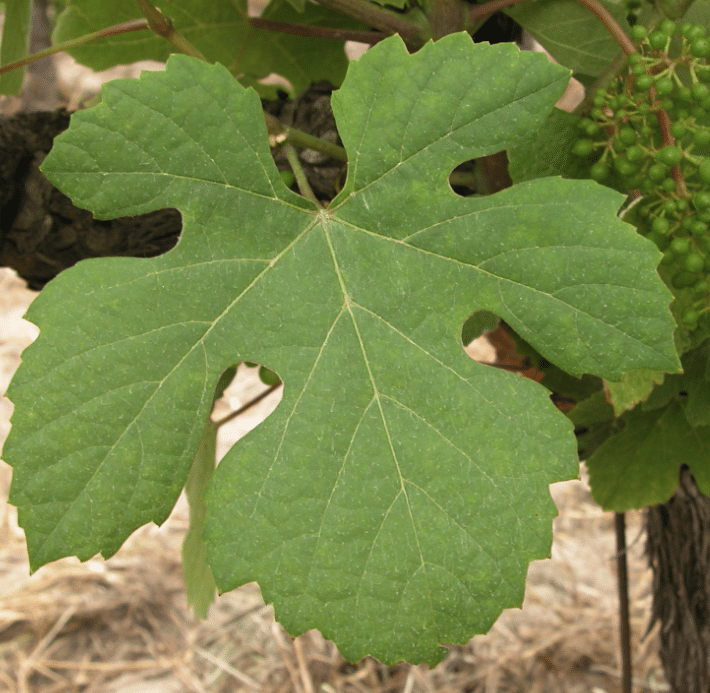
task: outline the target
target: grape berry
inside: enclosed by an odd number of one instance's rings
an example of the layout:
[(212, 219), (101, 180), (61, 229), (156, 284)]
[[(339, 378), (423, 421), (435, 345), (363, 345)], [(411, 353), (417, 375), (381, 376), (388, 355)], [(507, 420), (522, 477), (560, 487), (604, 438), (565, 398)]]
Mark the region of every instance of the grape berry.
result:
[[(659, 270), (676, 297), (673, 308), (681, 327), (690, 333), (710, 310), (709, 280), (710, 268), (710, 150), (710, 119), (710, 66), (705, 61), (710, 55), (710, 40), (704, 26), (684, 22), (679, 25), (666, 18), (650, 33), (641, 25), (632, 26), (630, 33), (639, 50), (628, 57), (628, 69), (608, 86), (594, 91), (589, 115), (579, 121), (580, 137), (570, 150), (576, 156), (590, 161), (589, 175), (594, 180), (624, 191), (639, 200), (634, 216), (640, 232), (655, 243), (664, 254)], [(681, 52), (673, 58), (668, 54), (673, 36), (681, 35)]]

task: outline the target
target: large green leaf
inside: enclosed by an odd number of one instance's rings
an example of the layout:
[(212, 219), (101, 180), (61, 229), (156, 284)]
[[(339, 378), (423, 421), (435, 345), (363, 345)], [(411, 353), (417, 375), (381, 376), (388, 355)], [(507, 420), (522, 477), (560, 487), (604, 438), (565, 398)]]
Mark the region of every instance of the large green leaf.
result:
[[(317, 40), (258, 29), (249, 25), (246, 0), (165, 0), (159, 5), (175, 26), (208, 60), (222, 63), (235, 75), (255, 80), (274, 72), (288, 79), (296, 94), (314, 82), (326, 79), (337, 87), (342, 81), (348, 64), (342, 41)], [(113, 36), (72, 49), (70, 53), (78, 61), (97, 71), (116, 65), (147, 59), (165, 61), (173, 48), (165, 40), (148, 31)], [(55, 42), (65, 41), (142, 16), (133, 0), (68, 0), (66, 9), (60, 16), (53, 38)], [(343, 28), (363, 28), (359, 23), (329, 9), (309, 2), (302, 13), (297, 12), (284, 0), (274, 0), (264, 11), (263, 16), (273, 20), (309, 25)]]
[(595, 501), (606, 510), (619, 512), (665, 503), (677, 488), (680, 464), (688, 464), (702, 493), (710, 494), (710, 426), (693, 426), (688, 419), (688, 413), (679, 401), (673, 401), (664, 408), (645, 411), (639, 407), (622, 415), (625, 430), (607, 439), (586, 462), (590, 476), (590, 483)]
[[(5, 0), (0, 6), (4, 10), (3, 14), (2, 29), (0, 33), (0, 65), (4, 65), (27, 56), (32, 15), (32, 0)], [(22, 87), (24, 72), (23, 68), (0, 75), (0, 94), (17, 94)]]
[[(620, 51), (618, 44), (596, 15), (576, 0), (537, 0), (505, 8), (504, 12), (521, 24), (557, 61), (576, 72), (586, 75), (599, 76)], [(622, 26), (628, 26), (625, 19), (627, 12), (623, 4), (607, 0), (603, 0), (603, 5)]]
[(183, 237), (171, 252), (153, 259), (116, 258), (84, 261), (49, 283), (27, 314), (41, 328), (8, 392), (16, 408), (4, 458), (14, 466), (12, 502), (19, 506), (33, 568), (64, 555), (112, 554), (137, 526), (165, 520), (191, 468), (221, 372), (242, 359), (267, 365), (284, 379), (284, 396), (276, 412), (235, 446), (220, 464), (207, 490), (206, 537), (211, 568), (221, 591), (256, 579), (280, 620), (293, 635), (317, 626), (352, 660), (369, 653), (383, 660), (437, 661), (446, 653), (439, 644), (464, 641), (489, 627), (502, 608), (521, 603), (527, 563), (549, 553), (553, 507), (547, 484), (576, 475), (576, 447), (570, 422), (550, 403), (546, 389), (513, 374), (474, 363), (462, 352), (461, 328), (468, 315), (480, 308), (499, 314), (546, 357), (578, 375), (586, 370), (611, 379), (632, 368), (677, 369), (667, 291), (655, 272), (659, 251), (615, 216), (621, 196), (592, 182), (551, 178), (528, 182), (487, 198), (461, 198), (448, 187), (448, 174), (460, 162), (505, 149), (537, 129), (566, 86), (568, 71), (510, 45), (476, 45), (465, 34), (448, 36), (410, 56), (398, 36), (385, 40), (352, 65), (332, 105), (351, 162), (343, 191), (326, 209), (319, 208), (285, 188), (273, 163), (257, 96), (239, 86), (224, 68), (174, 55), (165, 71), (107, 85), (101, 106), (74, 115), (70, 129), (57, 139), (43, 169), (76, 203), (104, 217), (136, 214), (168, 205), (180, 208), (184, 221)]

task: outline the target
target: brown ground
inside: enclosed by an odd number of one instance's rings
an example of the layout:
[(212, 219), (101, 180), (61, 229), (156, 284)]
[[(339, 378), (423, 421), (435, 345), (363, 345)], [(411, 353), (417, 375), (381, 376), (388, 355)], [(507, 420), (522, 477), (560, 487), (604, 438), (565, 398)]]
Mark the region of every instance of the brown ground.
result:
[[(257, 691), (320, 693), (370, 691), (500, 693), (526, 692), (607, 693), (618, 691), (617, 636), (613, 519), (594, 504), (581, 480), (556, 484), (550, 489), (559, 508), (552, 559), (531, 564), (523, 610), (506, 610), (488, 635), (476, 637), (464, 647), (453, 648), (447, 660), (434, 670), (404, 665), (390, 669), (368, 659), (351, 666), (342, 660), (335, 647), (313, 631), (292, 641), (274, 621), (271, 608), (264, 605), (255, 584), (220, 597), (204, 623), (195, 619), (186, 604), (181, 576), (180, 547), (187, 524), (186, 506), (183, 500), (163, 527), (148, 526), (136, 532), (118, 554), (106, 562), (98, 557), (84, 564), (70, 558), (45, 567), (29, 577), (23, 533), (17, 526), (15, 509), (5, 503), (11, 470), (0, 461), (0, 690), (11, 692), (159, 693)], [(666, 691), (659, 668), (654, 633), (641, 642), (649, 616), (650, 577), (642, 556), (641, 517), (633, 513), (629, 518), (632, 624), (634, 635), (634, 664), (639, 690)], [(36, 329), (20, 318), (34, 296), (10, 270), (0, 270), (0, 377), (5, 388), (18, 363), (22, 349), (35, 337)], [(278, 392), (235, 421), (221, 440), (221, 453), (277, 405)], [(262, 389), (253, 369), (242, 369), (219, 415), (248, 401)], [(12, 406), (6, 398), (0, 400), (0, 432), (6, 436)]]
[[(553, 485), (550, 489), (559, 508), (551, 559), (530, 565), (523, 609), (505, 611), (490, 632), (452, 650), (447, 660), (433, 670), (405, 665), (388, 668), (369, 658), (351, 666), (342, 659), (333, 644), (312, 631), (292, 641), (274, 621), (271, 608), (264, 605), (254, 583), (219, 598), (204, 623), (195, 619), (186, 604), (181, 576), (180, 547), (187, 524), (186, 504), (182, 500), (163, 527), (147, 526), (136, 532), (116, 556), (107, 561), (97, 558), (83, 564), (69, 558), (44, 567), (30, 578), (22, 530), (17, 525), (15, 509), (5, 503), (12, 470), (0, 461), (0, 691), (28, 693), (188, 693), (253, 691), (311, 693), (357, 692), (448, 693), (615, 693), (619, 690), (613, 520), (593, 503), (587, 488), (580, 480)], [(643, 559), (642, 521), (639, 513), (628, 516), (634, 670), (638, 691), (667, 691), (659, 665), (655, 632), (644, 639), (650, 608), (650, 575)], [(20, 318), (34, 296), (12, 272), (0, 269), (0, 386), (5, 390), (25, 346), (31, 342), (37, 330)], [(102, 79), (77, 69), (65, 57), (60, 70), (59, 97), (75, 106), (92, 97)], [(238, 419), (222, 437), (222, 451), (276, 407), (277, 393)], [(221, 413), (247, 402), (262, 388), (253, 371), (243, 369)], [(6, 398), (0, 399), (0, 441), (7, 435), (12, 406)], [(17, 101), (0, 99), (0, 109), (9, 112), (21, 107)], [(132, 73), (131, 68), (121, 68), (121, 77)]]

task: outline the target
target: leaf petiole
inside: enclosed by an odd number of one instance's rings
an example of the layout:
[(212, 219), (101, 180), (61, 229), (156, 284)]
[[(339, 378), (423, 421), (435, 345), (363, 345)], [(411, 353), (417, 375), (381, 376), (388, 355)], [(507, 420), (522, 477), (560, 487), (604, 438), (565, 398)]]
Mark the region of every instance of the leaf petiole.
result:
[(290, 166), (293, 172), (300, 191), (303, 196), (311, 201), (319, 207), (323, 207), (315, 195), (309, 183), (299, 159), (298, 155), (292, 144), (285, 144), (283, 148)]
[(179, 52), (192, 57), (208, 62), (198, 49), (191, 44), (186, 38), (175, 29), (170, 19), (165, 16), (160, 10), (147, 0), (135, 0), (138, 7), (147, 19), (150, 28), (156, 35), (160, 36), (166, 40)]
[(132, 20), (97, 31), (56, 45), (25, 57), (19, 60), (0, 66), (0, 75), (22, 67), (44, 58), (91, 42), (99, 39), (131, 32), (150, 28), (146, 19), (138, 19)]

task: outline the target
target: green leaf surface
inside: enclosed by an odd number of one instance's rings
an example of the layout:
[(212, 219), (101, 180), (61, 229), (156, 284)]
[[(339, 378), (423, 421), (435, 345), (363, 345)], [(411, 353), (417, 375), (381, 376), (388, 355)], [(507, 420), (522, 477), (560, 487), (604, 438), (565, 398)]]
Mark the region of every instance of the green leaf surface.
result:
[(606, 440), (587, 461), (593, 498), (604, 510), (619, 512), (665, 503), (677, 487), (680, 464), (685, 464), (690, 467), (701, 491), (707, 494), (710, 489), (710, 426), (691, 426), (680, 402), (674, 400), (666, 407), (649, 411), (637, 408), (623, 415), (624, 430)]
[(643, 409), (648, 411), (665, 406), (676, 397), (685, 412), (687, 419), (691, 426), (710, 426), (710, 344), (706, 341), (703, 345), (684, 355), (682, 359), (683, 373), (666, 376), (663, 384), (655, 388), (647, 400), (643, 405)]
[[(620, 51), (619, 46), (595, 14), (575, 0), (535, 0), (535, 2), (525, 2), (502, 10), (521, 24), (552, 56), (558, 62), (576, 72), (596, 77), (600, 75)], [(602, 3), (623, 27), (628, 26), (623, 5), (605, 0)]]
[(571, 154), (571, 148), (580, 137), (578, 126), (580, 117), (555, 108), (546, 119), (538, 131), (530, 136), (524, 143), (512, 148), (507, 152), (509, 161), (509, 172), (512, 180), (517, 183), (549, 176), (561, 176), (572, 179), (589, 178), (590, 161)]
[[(348, 65), (343, 42), (300, 37), (258, 29), (249, 25), (246, 0), (164, 0), (159, 7), (172, 21), (175, 27), (209, 60), (223, 64), (236, 76), (251, 80), (262, 78), (274, 72), (290, 81), (295, 96), (312, 83), (325, 79), (338, 86), (344, 77)], [(173, 49), (169, 43), (149, 31), (118, 35), (92, 42), (68, 51), (77, 61), (96, 70), (102, 70), (115, 65), (149, 59), (165, 62)], [(66, 8), (59, 18), (53, 37), (55, 43), (66, 41), (122, 22), (142, 17), (134, 0), (69, 0)], [(263, 16), (270, 19), (307, 25), (361, 29), (362, 25), (338, 13), (313, 3), (307, 3), (303, 12), (299, 13), (284, 0), (274, 0), (265, 8)]]
[(502, 608), (521, 604), (527, 563), (549, 554), (554, 508), (547, 485), (578, 473), (571, 425), (536, 383), (474, 362), (463, 351), (460, 332), (468, 315), (481, 308), (499, 315), (546, 357), (574, 373), (589, 371), (610, 379), (638, 366), (677, 370), (668, 292), (655, 272), (658, 250), (615, 216), (621, 196), (594, 183), (551, 178), (522, 184), (487, 198), (461, 198), (448, 187), (448, 174), (460, 162), (508, 148), (537, 129), (566, 86), (568, 71), (510, 45), (477, 44), (463, 33), (442, 38), (410, 56), (398, 36), (385, 40), (352, 65), (332, 107), (351, 162), (343, 192), (324, 210), (286, 189), (271, 158), (257, 95), (240, 87), (224, 68), (173, 55), (164, 71), (106, 86), (102, 105), (76, 114), (44, 163), (44, 171), (79, 204), (104, 218), (175, 206), (183, 213), (183, 233), (176, 248), (153, 259), (114, 258), (84, 261), (53, 280), (31, 306), (27, 318), (42, 328), (9, 389), (16, 410), (4, 457), (14, 467), (12, 502), (19, 506), (33, 568), (64, 555), (112, 554), (138, 525), (165, 520), (192, 466), (220, 373), (240, 360), (263, 364), (284, 379), (284, 396), (276, 411), (228, 453), (208, 486), (205, 536), (210, 564), (221, 591), (256, 579), (283, 625), (294, 635), (315, 627), (337, 643), (345, 657), (435, 662), (447, 654), (441, 643), (460, 643), (489, 628)]
[[(2, 30), (0, 34), (0, 65), (5, 65), (25, 57), (28, 51), (33, 4), (32, 0), (5, 0), (2, 21)], [(12, 95), (18, 94), (22, 86), (24, 74), (24, 69), (19, 69), (0, 75), (0, 94)]]
[(606, 381), (604, 386), (607, 394), (607, 398), (612, 405), (616, 416), (620, 416), (623, 412), (634, 408), (638, 403), (646, 400), (649, 396), (654, 387), (662, 383), (664, 379), (664, 371), (640, 369), (624, 373), (620, 381), (614, 382)]

